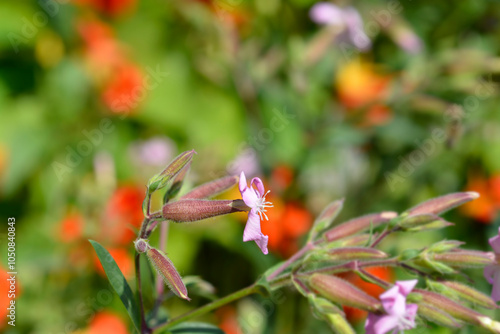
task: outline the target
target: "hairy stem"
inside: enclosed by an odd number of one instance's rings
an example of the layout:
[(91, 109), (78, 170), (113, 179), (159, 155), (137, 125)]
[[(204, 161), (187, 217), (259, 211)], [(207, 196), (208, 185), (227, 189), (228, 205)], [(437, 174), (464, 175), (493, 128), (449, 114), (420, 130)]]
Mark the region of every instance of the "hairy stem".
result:
[(142, 292), (141, 276), (140, 267), (140, 254), (136, 252), (135, 259), (135, 268), (137, 280), (136, 278), (137, 289), (139, 298), (140, 311), (141, 321), (141, 334), (147, 334), (151, 333), (151, 329), (148, 326), (145, 319), (145, 315), (144, 308)]
[(229, 303), (247, 296), (258, 292), (258, 287), (254, 284), (247, 287), (214, 301), (199, 308), (172, 319), (165, 323), (157, 326), (153, 328), (153, 332), (158, 332), (165, 329), (170, 328), (178, 324), (186, 321), (209, 312), (220, 307)]

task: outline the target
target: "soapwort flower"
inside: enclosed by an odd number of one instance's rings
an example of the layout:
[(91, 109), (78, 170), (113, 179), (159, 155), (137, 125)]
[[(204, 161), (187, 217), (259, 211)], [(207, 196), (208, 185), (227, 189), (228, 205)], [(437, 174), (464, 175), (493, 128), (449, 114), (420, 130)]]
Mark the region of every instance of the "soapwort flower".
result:
[(415, 317), (417, 312), (418, 306), (417, 304), (406, 304), (406, 297), (416, 285), (419, 280), (411, 280), (407, 281), (396, 281), (395, 286), (380, 295), (381, 302), (386, 314), (382, 315), (378, 315), (373, 313), (369, 314), (365, 325), (366, 333), (369, 334), (383, 334), (392, 330), (395, 333), (405, 330), (415, 328)]
[(248, 217), (243, 236), (243, 240), (244, 242), (252, 240), (256, 242), (259, 247), (264, 254), (268, 253), (267, 245), (268, 243), (268, 237), (261, 232), (260, 221), (264, 219), (269, 220), (265, 213), (267, 207), (271, 207), (273, 206), (271, 202), (267, 202), (265, 198), (269, 191), (265, 192), (262, 180), (256, 177), (251, 180), (250, 187), (248, 187), (244, 172), (241, 171), (239, 183), (239, 190), (242, 196), (244, 203), (251, 209), (249, 212)]

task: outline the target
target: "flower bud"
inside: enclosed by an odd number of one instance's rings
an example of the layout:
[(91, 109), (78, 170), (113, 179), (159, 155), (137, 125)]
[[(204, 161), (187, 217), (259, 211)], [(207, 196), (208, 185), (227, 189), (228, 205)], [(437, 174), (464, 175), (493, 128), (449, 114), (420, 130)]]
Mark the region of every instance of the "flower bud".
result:
[(331, 329), (337, 334), (354, 334), (356, 333), (344, 316), (343, 316), (339, 314), (325, 314), (324, 318), (328, 323), (329, 324)]
[(437, 325), (452, 328), (460, 328), (462, 325), (457, 321), (449, 314), (445, 312), (440, 309), (423, 302), (419, 302), (418, 305), (418, 314), (427, 320), (436, 323)]
[(160, 173), (151, 178), (148, 183), (148, 193), (150, 194), (159, 189), (165, 187), (168, 182), (175, 178), (175, 176), (181, 172), (185, 168), (189, 166), (193, 156), (196, 152), (193, 150), (182, 153), (178, 156)]
[(328, 251), (328, 256), (329, 260), (336, 261), (366, 260), (372, 259), (376, 259), (385, 258), (389, 256), (385, 253), (376, 249), (364, 247), (347, 247), (343, 248), (332, 249)]
[(453, 223), (448, 222), (436, 215), (432, 214), (421, 214), (419, 215), (414, 215), (408, 216), (402, 219), (397, 225), (404, 231), (408, 231), (412, 232), (425, 230), (438, 229), (454, 225)]
[(393, 218), (397, 217), (397, 213), (388, 211), (383, 213), (370, 214), (356, 218), (352, 219), (334, 227), (329, 230), (325, 232), (324, 237), (326, 241), (333, 241), (339, 239), (362, 232), (370, 228), (371, 226), (376, 227), (384, 223), (388, 222)]
[(310, 305), (315, 315), (319, 318), (321, 318), (321, 314), (336, 314), (345, 315), (342, 309), (341, 309), (328, 300), (324, 298), (317, 296), (310, 292), (307, 296)]
[(428, 252), (435, 253), (442, 253), (455, 249), (466, 243), (460, 241), (452, 240), (445, 240), (436, 243), (428, 247), (426, 251)]
[(460, 320), (476, 325), (480, 325), (478, 317), (482, 316), (481, 314), (458, 303), (448, 298), (436, 293), (429, 291), (425, 290), (415, 289), (414, 292), (421, 294), (423, 297), (421, 301), (429, 305), (445, 312), (449, 314), (453, 317)]
[(478, 318), (481, 326), (486, 329), (493, 333), (500, 333), (500, 323), (488, 317), (484, 316)]
[(311, 230), (312, 234), (311, 234), (313, 238), (320, 232), (329, 227), (338, 215), (342, 209), (344, 200), (343, 199), (332, 202), (328, 205), (316, 219)]
[(154, 248), (150, 248), (146, 253), (147, 257), (151, 262), (156, 270), (160, 275), (163, 279), (163, 281), (167, 284), (174, 294), (183, 299), (190, 300), (187, 294), (187, 290), (180, 276), (170, 259), (164, 253), (159, 250)]
[(467, 250), (454, 250), (444, 253), (440, 253), (431, 255), (431, 257), (434, 261), (438, 261), (444, 264), (454, 267), (458, 267), (463, 268), (465, 267), (469, 268), (482, 267), (488, 265), (493, 264), (495, 259), (493, 253), (489, 253), (477, 251)]
[(194, 291), (196, 295), (202, 296), (211, 299), (216, 299), (216, 294), (215, 296), (216, 291), (215, 287), (209, 282), (204, 280), (198, 276), (186, 276), (182, 279), (186, 287), (188, 286), (190, 287), (190, 291)]
[(238, 181), (238, 176), (228, 176), (204, 184), (197, 187), (181, 197), (180, 199), (200, 199), (209, 198), (215, 196), (220, 193), (221, 193), (235, 185)]
[(373, 312), (379, 311), (382, 307), (380, 301), (371, 296), (344, 280), (335, 276), (316, 273), (309, 277), (309, 284), (312, 288), (314, 290), (322, 296), (329, 300), (339, 304), (349, 306)]
[(235, 212), (244, 211), (233, 205), (235, 201), (227, 200), (210, 200), (190, 199), (187, 199), (165, 204), (162, 209), (162, 218), (176, 222), (188, 222), (200, 220)]
[(141, 254), (145, 252), (151, 248), (147, 241), (143, 239), (137, 239), (134, 243), (136, 251)]
[(496, 309), (497, 307), (496, 303), (488, 296), (478, 291), (473, 288), (459, 282), (451, 281), (442, 281), (441, 284), (450, 289), (459, 296), (459, 297), (472, 303), (486, 308), (492, 309)]
[(433, 214), (437, 215), (443, 213), (456, 207), (479, 197), (479, 194), (475, 192), (457, 192), (431, 199), (419, 204), (406, 212), (411, 216), (422, 214)]

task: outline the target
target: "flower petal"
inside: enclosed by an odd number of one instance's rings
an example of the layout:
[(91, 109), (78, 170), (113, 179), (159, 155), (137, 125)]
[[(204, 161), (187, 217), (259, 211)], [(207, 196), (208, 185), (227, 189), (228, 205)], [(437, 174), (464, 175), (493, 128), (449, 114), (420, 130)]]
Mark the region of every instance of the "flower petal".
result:
[(366, 334), (384, 334), (398, 327), (398, 318), (394, 316), (386, 315), (375, 315), (370, 313), (367, 319), (365, 326)]
[(496, 276), (496, 272), (500, 271), (500, 266), (496, 265), (489, 265), (484, 268), (484, 272), (483, 273), (485, 278), (488, 282), (488, 283), (492, 284), (494, 283), (494, 279), (492, 279)]
[(489, 239), (489, 243), (493, 249), (495, 253), (500, 254), (500, 227), (499, 230), (499, 235), (493, 237)]
[(256, 242), (259, 247), (264, 254), (268, 254), (267, 243), (268, 245), (268, 236), (263, 235), (261, 231), (260, 223), (260, 219), (259, 215), (255, 211), (254, 209), (249, 212), (247, 223), (244, 231), (243, 238), (244, 242), (252, 240)]
[(265, 191), (263, 183), (260, 178), (256, 177), (252, 179), (250, 187), (251, 185), (251, 188), (254, 184), (256, 186), (258, 194), (261, 196), (259, 197), (263, 197), (265, 193)]
[(496, 302), (500, 301), (500, 267), (496, 267), (499, 268), (495, 271), (492, 290), (491, 298)]
[(396, 281), (395, 285), (399, 287), (399, 289), (400, 293), (406, 297), (413, 289), (419, 281), (416, 279), (413, 280), (401, 281)]
[(249, 188), (247, 185), (246, 180), (246, 178), (243, 171), (240, 175), (239, 188), (243, 200), (246, 205), (253, 209), (256, 205), (258, 202), (258, 196), (256, 192), (253, 188)]
[(244, 192), (247, 187), (247, 184), (246, 177), (243, 171), (242, 171), (240, 175), (239, 184), (239, 190), (242, 194)]

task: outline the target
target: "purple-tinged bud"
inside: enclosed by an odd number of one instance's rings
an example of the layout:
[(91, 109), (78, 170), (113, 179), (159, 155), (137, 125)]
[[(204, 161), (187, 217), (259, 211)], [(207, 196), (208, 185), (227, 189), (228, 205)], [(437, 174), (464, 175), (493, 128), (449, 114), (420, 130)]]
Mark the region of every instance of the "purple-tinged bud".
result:
[(179, 174), (181, 173), (183, 169), (189, 166), (194, 154), (197, 153), (193, 150), (182, 153), (178, 156), (160, 173), (151, 178), (148, 183), (148, 193), (150, 194), (159, 189), (165, 187), (167, 183), (173, 179)]
[(135, 248), (138, 253), (144, 253), (151, 248), (147, 240), (143, 239), (138, 239), (134, 241)]
[(217, 195), (218, 194), (223, 192), (238, 183), (239, 178), (236, 176), (228, 176), (204, 184), (197, 187), (181, 197), (180, 199), (200, 199), (209, 198)]
[(397, 225), (404, 231), (408, 231), (413, 232), (425, 230), (438, 229), (454, 225), (454, 224), (447, 221), (434, 214), (422, 214), (418, 215), (414, 215), (408, 216), (402, 219)]
[(364, 247), (347, 247), (343, 248), (332, 249), (328, 251), (328, 258), (333, 261), (343, 261), (360, 260), (379, 259), (389, 257), (386, 253), (376, 249)]
[(322, 296), (329, 300), (342, 305), (350, 306), (372, 312), (376, 312), (381, 310), (382, 306), (380, 301), (371, 296), (344, 280), (335, 276), (316, 273), (309, 277), (309, 284), (313, 290), (314, 290)]
[(313, 238), (320, 232), (324, 230), (330, 226), (334, 220), (338, 215), (342, 209), (344, 201), (343, 199), (332, 202), (328, 205), (321, 213), (316, 219), (311, 230), (311, 237)]
[(495, 257), (493, 253), (487, 252), (476, 251), (468, 250), (454, 250), (444, 253), (432, 254), (431, 257), (432, 260), (440, 262), (453, 267), (468, 268), (472, 268), (483, 267), (495, 263)]
[(186, 199), (165, 204), (162, 209), (162, 216), (165, 220), (169, 220), (175, 222), (188, 222), (201, 220), (221, 215), (237, 212), (244, 211), (237, 207), (234, 202), (237, 201), (227, 200), (210, 200)]
[(146, 253), (148, 258), (151, 262), (156, 270), (167, 284), (174, 294), (183, 299), (189, 300), (187, 290), (182, 280), (180, 275), (177, 271), (170, 259), (164, 253), (159, 250), (154, 248), (150, 248)]
[(473, 288), (459, 282), (453, 281), (442, 281), (441, 284), (450, 289), (459, 296), (459, 297), (472, 303), (489, 309), (496, 309), (497, 307), (496, 303), (488, 296), (480, 292)]
[(324, 237), (326, 241), (332, 241), (356, 234), (364, 231), (368, 229), (372, 226), (375, 228), (380, 225), (388, 222), (393, 218), (397, 217), (397, 213), (388, 211), (383, 213), (370, 214), (356, 218), (352, 219), (334, 227), (329, 230), (325, 232)]
[(442, 295), (429, 291), (425, 290), (415, 289), (414, 292), (422, 295), (422, 302), (445, 312), (449, 314), (456, 319), (457, 319), (476, 325), (480, 325), (478, 317), (482, 317), (483, 315), (456, 302)]
[(479, 197), (479, 194), (475, 192), (457, 192), (431, 199), (422, 203), (421, 203), (407, 211), (408, 215), (412, 216), (422, 214), (433, 214), (438, 215)]
[(457, 321), (449, 314), (436, 307), (435, 307), (423, 302), (418, 303), (418, 314), (424, 318), (440, 326), (451, 328), (460, 328), (462, 325)]

